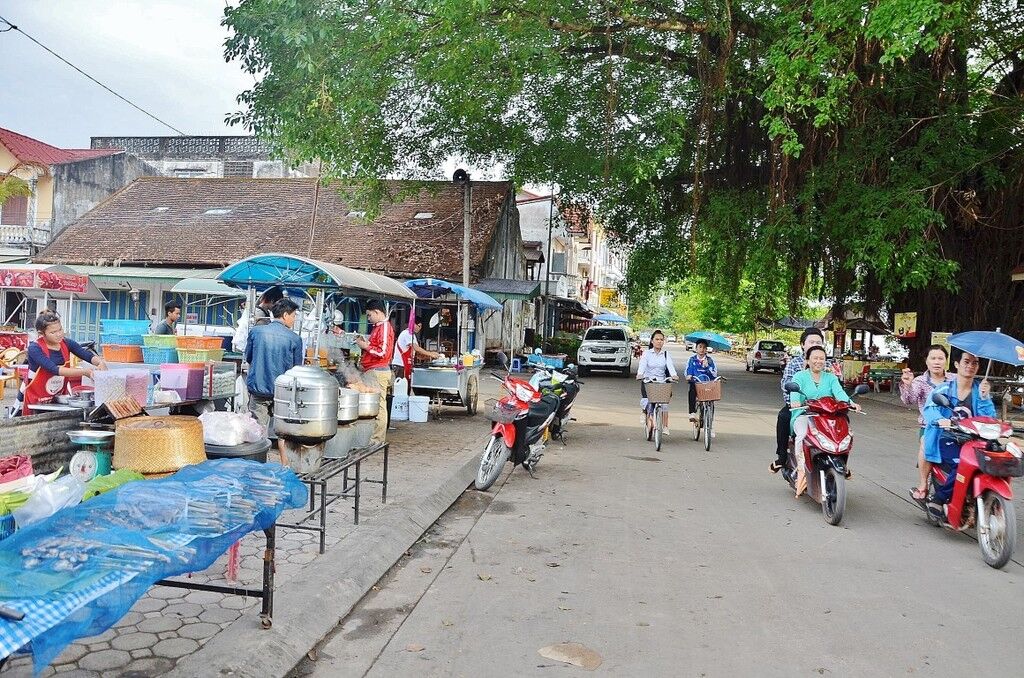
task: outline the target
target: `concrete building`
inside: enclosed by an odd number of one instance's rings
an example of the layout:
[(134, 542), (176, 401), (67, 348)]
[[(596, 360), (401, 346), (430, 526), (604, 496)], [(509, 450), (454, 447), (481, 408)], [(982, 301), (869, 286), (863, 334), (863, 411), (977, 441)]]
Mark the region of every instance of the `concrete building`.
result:
[(159, 175), (177, 178), (292, 178), (316, 176), (316, 166), (308, 164), (293, 169), (285, 160), (272, 158), (270, 146), (253, 136), (178, 136), (138, 137), (124, 136), (120, 137), (92, 137), (91, 146), (93, 150), (122, 149), (152, 165)]
[(32, 192), (31, 196), (11, 198), (0, 207), (0, 255), (27, 256), (48, 243), (53, 234), (137, 177), (157, 173), (153, 167), (115, 147), (96, 149), (63, 149), (0, 127), (0, 174), (9, 174), (25, 180)]

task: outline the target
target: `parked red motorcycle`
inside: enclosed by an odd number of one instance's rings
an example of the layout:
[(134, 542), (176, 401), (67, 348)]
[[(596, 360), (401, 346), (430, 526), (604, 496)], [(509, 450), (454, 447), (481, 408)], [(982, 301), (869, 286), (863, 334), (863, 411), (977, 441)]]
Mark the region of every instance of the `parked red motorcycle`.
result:
[[(1000, 442), (1014, 434), (1013, 428), (1009, 423), (990, 417), (955, 418), (955, 411), (950, 426), (942, 435), (952, 438), (960, 447), (959, 460), (951, 500), (945, 507), (945, 517), (929, 508), (927, 503), (920, 502), (931, 524), (959, 531), (977, 526), (978, 542), (984, 561), (993, 568), (1002, 568), (1012, 558), (1016, 537), (1016, 522), (1010, 478), (1024, 476), (1024, 454), (1019, 446), (1011, 441)], [(932, 467), (931, 479), (934, 490), (947, 480), (947, 475), (937, 464)], [(932, 401), (943, 407), (950, 408), (949, 398), (943, 393), (932, 393)]]
[[(853, 438), (850, 432), (848, 418), (849, 404), (829, 396), (817, 399), (808, 399), (805, 403), (809, 420), (808, 434), (804, 439), (803, 450), (795, 450), (795, 440), (791, 438), (789, 444), (789, 465), (782, 474), (792, 488), (796, 489), (798, 464), (803, 464), (807, 472), (807, 487), (805, 493), (821, 505), (824, 518), (830, 525), (838, 525), (841, 521), (845, 510), (846, 496), (845, 480), (849, 477), (848, 458), (852, 448)], [(784, 388), (788, 393), (801, 392), (796, 382), (788, 382)], [(865, 394), (869, 388), (865, 385), (858, 385), (853, 395)]]
[[(494, 424), (481, 458), (475, 485), (478, 490), (486, 490), (494, 483), (509, 460), (515, 465), (520, 464), (532, 475), (550, 437), (549, 428), (558, 411), (561, 400), (556, 394), (543, 395), (527, 381), (513, 377), (507, 372), (504, 376), (491, 375), (502, 382), (506, 395), (494, 403), (488, 415)], [(499, 358), (507, 368), (507, 360), (502, 354)]]

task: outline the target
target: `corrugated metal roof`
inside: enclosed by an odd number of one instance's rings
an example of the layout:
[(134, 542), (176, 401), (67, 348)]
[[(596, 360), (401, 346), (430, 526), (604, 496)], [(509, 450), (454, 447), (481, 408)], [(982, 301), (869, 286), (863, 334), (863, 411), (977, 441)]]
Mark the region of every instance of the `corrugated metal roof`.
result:
[(74, 271), (92, 278), (142, 278), (166, 280), (179, 280), (199, 278), (206, 279), (215, 279), (222, 269), (216, 268), (202, 268), (150, 267), (69, 265)]

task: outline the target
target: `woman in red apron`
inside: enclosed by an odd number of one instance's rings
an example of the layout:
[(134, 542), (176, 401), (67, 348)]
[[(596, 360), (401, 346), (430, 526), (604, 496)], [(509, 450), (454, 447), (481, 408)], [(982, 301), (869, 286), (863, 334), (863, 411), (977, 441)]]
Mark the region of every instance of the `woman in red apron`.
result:
[[(32, 414), (29, 405), (50, 403), (57, 394), (70, 393), (72, 388), (81, 384), (82, 376), (92, 376), (94, 365), (96, 369), (107, 370), (106, 363), (98, 356), (73, 340), (65, 338), (63, 328), (59, 316), (51, 312), (44, 312), (37, 317), (35, 326), (39, 336), (38, 341), (28, 346), (28, 378), (22, 386), (18, 397), (22, 404), (22, 415)], [(72, 353), (87, 364), (73, 369), (69, 366)]]

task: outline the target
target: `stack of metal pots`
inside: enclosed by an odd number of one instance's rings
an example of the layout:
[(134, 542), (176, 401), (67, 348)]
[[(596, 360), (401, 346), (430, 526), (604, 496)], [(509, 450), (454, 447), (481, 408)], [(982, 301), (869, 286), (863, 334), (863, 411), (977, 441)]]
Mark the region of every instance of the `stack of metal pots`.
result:
[(353, 443), (356, 431), (355, 423), (359, 417), (359, 392), (349, 388), (339, 388), (339, 395), (337, 419), (338, 424), (337, 433), (326, 445), (324, 456), (328, 458), (346, 458), (354, 446)]
[(335, 379), (319, 368), (310, 366), (298, 366), (292, 368), (275, 380), (274, 410), (274, 429), (278, 437), (291, 444), (286, 446), (286, 456), (289, 466), (299, 472), (309, 472), (319, 467), (323, 454), (323, 443), (336, 435), (338, 428), (339, 389)]

